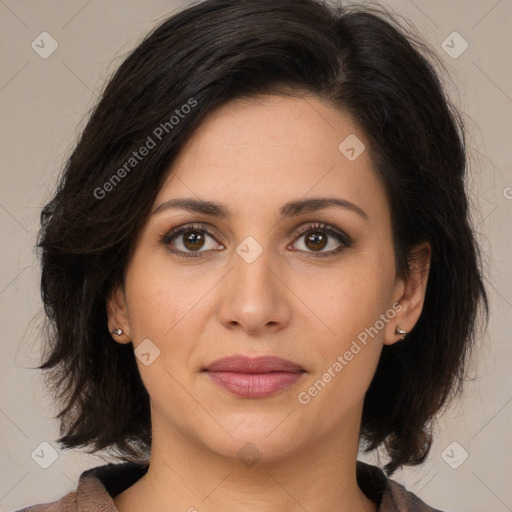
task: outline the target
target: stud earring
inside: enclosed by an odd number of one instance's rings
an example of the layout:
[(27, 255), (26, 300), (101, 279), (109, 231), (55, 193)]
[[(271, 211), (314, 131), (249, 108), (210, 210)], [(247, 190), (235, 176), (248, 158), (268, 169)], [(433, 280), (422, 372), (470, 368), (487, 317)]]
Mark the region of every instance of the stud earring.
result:
[(111, 332), (116, 335), (119, 336), (123, 334), (123, 330), (119, 328), (112, 330)]
[(404, 340), (405, 338), (405, 334), (406, 336), (407, 331), (403, 329), (398, 326), (397, 326), (395, 330), (395, 334), (399, 334), (404, 335), (399, 339)]

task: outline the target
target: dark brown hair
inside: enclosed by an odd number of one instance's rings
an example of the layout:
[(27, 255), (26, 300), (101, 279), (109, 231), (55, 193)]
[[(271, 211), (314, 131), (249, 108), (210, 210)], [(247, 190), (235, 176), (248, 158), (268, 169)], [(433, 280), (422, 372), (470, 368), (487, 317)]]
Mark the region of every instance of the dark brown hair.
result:
[[(41, 365), (60, 406), (62, 447), (90, 446), (92, 452), (106, 448), (123, 460), (135, 460), (147, 454), (151, 443), (149, 397), (138, 372), (132, 344), (121, 345), (113, 341), (107, 327), (106, 302), (112, 289), (123, 283), (123, 275), (139, 231), (181, 148), (208, 113), (232, 99), (264, 93), (318, 96), (353, 117), (365, 134), (376, 170), (385, 185), (391, 211), (396, 267), (401, 278), (408, 275), (412, 248), (425, 240), (432, 246), (432, 257), (423, 311), (407, 342), (385, 346), (375, 375), (365, 398), (360, 436), (368, 450), (383, 446), (391, 459), (385, 468), (390, 474), (403, 464), (419, 464), (427, 457), (432, 441), (431, 422), (446, 402), (459, 391), (466, 372), (469, 350), (475, 340), (477, 313), (482, 305), (488, 319), (487, 297), (481, 276), (479, 252), (471, 225), (465, 188), (466, 161), (462, 120), (446, 96), (435, 69), (439, 63), (434, 54), (386, 10), (361, 6), (342, 7), (312, 0), (209, 0), (193, 5), (165, 20), (132, 51), (109, 81), (65, 167), (54, 196), (43, 209), (38, 243), (42, 266), (41, 291), (48, 322), (44, 361)], [(140, 159), (130, 160), (142, 146), (150, 147), (149, 138), (155, 143)]]

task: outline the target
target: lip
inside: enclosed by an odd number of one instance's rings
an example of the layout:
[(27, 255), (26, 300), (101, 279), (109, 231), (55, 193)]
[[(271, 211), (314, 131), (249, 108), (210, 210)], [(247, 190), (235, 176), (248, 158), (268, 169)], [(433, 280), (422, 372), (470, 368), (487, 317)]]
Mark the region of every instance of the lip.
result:
[(238, 355), (219, 359), (205, 367), (203, 371), (207, 373), (214, 383), (233, 394), (243, 398), (261, 398), (273, 395), (295, 384), (305, 374), (305, 370), (299, 365), (291, 361), (274, 356), (251, 357)]
[(303, 371), (302, 367), (296, 363), (276, 356), (266, 356), (252, 357), (241, 355), (234, 355), (236, 356), (225, 357), (217, 360), (205, 367), (204, 370), (215, 372), (223, 372), (254, 373), (285, 372), (298, 372)]

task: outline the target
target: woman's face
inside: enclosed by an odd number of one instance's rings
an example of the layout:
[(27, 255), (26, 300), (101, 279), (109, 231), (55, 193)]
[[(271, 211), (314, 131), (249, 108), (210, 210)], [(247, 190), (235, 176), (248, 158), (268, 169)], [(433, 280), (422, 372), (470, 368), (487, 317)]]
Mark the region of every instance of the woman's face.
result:
[[(350, 118), (316, 97), (294, 98), (267, 96), (230, 102), (208, 116), (185, 147), (157, 197), (126, 271), (124, 292), (118, 290), (109, 304), (110, 328), (122, 327), (126, 334), (119, 342), (133, 341), (140, 373), (151, 399), (153, 431), (199, 444), (220, 455), (235, 456), (246, 443), (252, 443), (268, 461), (349, 433), (357, 437), (364, 396), (376, 368), (383, 344), (396, 342), (401, 337), (394, 332), (397, 325), (410, 330), (420, 312), (403, 299), (405, 283), (396, 277), (389, 206), (381, 183), (374, 172), (363, 134)], [(219, 359), (234, 356), (274, 356), (293, 362), (297, 367), (275, 366), (264, 359), (260, 367), (250, 360), (211, 365)], [(171, 205), (171, 200), (215, 203), (195, 210)], [(177, 228), (186, 228), (183, 234), (171, 234)]]

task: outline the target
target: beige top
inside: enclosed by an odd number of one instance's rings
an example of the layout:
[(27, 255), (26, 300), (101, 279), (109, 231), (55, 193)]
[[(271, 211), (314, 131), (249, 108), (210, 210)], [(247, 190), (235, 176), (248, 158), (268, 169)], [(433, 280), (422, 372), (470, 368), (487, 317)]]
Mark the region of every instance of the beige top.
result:
[[(77, 488), (64, 496), (60, 500), (50, 503), (33, 505), (14, 512), (118, 512), (112, 498), (119, 494), (132, 485), (146, 473), (149, 466), (130, 462), (116, 464), (108, 464), (92, 468), (83, 472), (80, 476)], [(358, 484), (366, 495), (375, 502), (379, 504), (378, 512), (442, 512), (427, 505), (415, 495), (407, 491), (403, 486), (392, 480), (388, 479), (381, 469), (358, 461), (357, 466), (357, 476)]]

